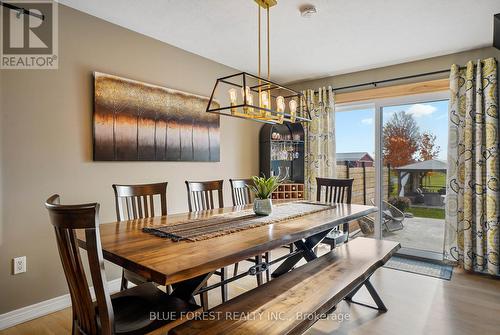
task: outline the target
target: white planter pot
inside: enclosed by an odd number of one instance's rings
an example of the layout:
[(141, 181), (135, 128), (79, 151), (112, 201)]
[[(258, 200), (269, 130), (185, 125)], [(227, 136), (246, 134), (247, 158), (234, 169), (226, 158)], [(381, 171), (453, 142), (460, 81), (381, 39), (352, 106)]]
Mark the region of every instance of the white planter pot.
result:
[(253, 209), (256, 215), (269, 216), (272, 212), (272, 203), (271, 199), (255, 199), (253, 205)]

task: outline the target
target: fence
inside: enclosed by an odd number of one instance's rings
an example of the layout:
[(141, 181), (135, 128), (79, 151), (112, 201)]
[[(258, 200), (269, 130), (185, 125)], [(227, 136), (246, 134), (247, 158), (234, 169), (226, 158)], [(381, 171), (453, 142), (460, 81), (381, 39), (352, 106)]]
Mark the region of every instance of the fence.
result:
[[(352, 197), (351, 202), (357, 204), (364, 204), (371, 205), (371, 199), (375, 199), (375, 186), (376, 180), (375, 171), (375, 167), (366, 167), (363, 162), (362, 167), (350, 167), (349, 164), (342, 165), (338, 164), (336, 170), (336, 178), (350, 178), (354, 179), (353, 184)], [(389, 178), (390, 172), (390, 167), (388, 166), (383, 168), (384, 177), (383, 180), (384, 198), (386, 201), (391, 190)], [(349, 231), (353, 232), (359, 229), (359, 223), (356, 221), (349, 224)]]
[[(341, 165), (337, 165), (336, 174), (337, 178), (354, 178), (352, 194), (352, 203), (359, 204), (371, 204), (370, 200), (375, 198), (375, 186), (376, 180), (375, 171), (375, 167), (365, 167), (363, 162), (362, 167), (349, 167), (349, 164)], [(387, 199), (390, 192), (389, 176), (390, 172), (390, 167), (388, 166), (383, 168), (384, 178), (383, 186), (384, 190), (384, 199)]]

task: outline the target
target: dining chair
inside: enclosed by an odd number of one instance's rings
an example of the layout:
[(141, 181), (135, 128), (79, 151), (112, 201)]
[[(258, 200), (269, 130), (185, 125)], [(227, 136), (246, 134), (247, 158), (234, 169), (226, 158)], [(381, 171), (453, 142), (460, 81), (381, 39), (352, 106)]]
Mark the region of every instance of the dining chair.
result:
[[(316, 177), (317, 191), (316, 200), (327, 203), (343, 203), (350, 204), (352, 196), (352, 187), (354, 179), (340, 179), (322, 178)], [(326, 236), (321, 243), (329, 244), (331, 249), (331, 250), (335, 248), (336, 242), (335, 238), (333, 238)], [(345, 242), (349, 241), (348, 240), (349, 234), (349, 223), (342, 224), (342, 229), (345, 236)], [(323, 198), (322, 196), (322, 192), (323, 188), (325, 190)]]
[[(187, 187), (189, 212), (193, 212), (207, 210), (211, 210), (216, 208), (213, 194), (215, 191), (218, 204), (218, 208), (224, 208), (223, 197), (223, 180), (216, 180), (214, 181), (185, 181)], [(221, 284), (221, 297), (223, 302), (227, 302), (228, 293), (226, 284)], [(227, 278), (227, 269), (224, 267), (214, 273), (221, 277), (221, 282), (224, 282)], [(208, 298), (207, 292), (201, 295), (202, 301), (206, 302)], [(203, 308), (207, 308), (205, 304)]]
[(231, 191), (233, 206), (241, 206), (246, 205), (252, 203), (250, 188), (248, 188), (248, 185), (252, 185), (253, 183), (252, 179), (229, 179), (231, 186)]
[[(151, 313), (162, 313), (160, 315), (173, 315), (196, 310), (198, 307), (173, 296), (169, 296), (160, 290), (152, 283), (144, 283), (129, 289), (110, 295), (106, 279), (99, 230), (99, 203), (93, 203), (70, 205), (60, 205), (60, 196), (56, 194), (47, 199), (45, 206), (49, 213), (50, 220), (54, 228), (60, 257), (69, 289), (72, 305), (72, 334), (101, 334), (105, 335), (118, 334), (146, 334), (163, 326), (171, 321), (166, 318), (151, 318)], [(93, 302), (85, 269), (82, 262), (76, 235), (76, 231), (84, 232), (90, 276), (95, 294), (95, 303)]]
[[(232, 196), (233, 206), (242, 206), (247, 205), (252, 203), (252, 199), (250, 190), (248, 186), (253, 184), (252, 179), (229, 179), (231, 186), (231, 192)], [(270, 252), (265, 252), (263, 256), (255, 256), (255, 259), (247, 259), (247, 261), (257, 264), (261, 264), (263, 258), (268, 264), (271, 260)], [(259, 287), (262, 283), (262, 273), (256, 275), (257, 284)], [(237, 275), (239, 266), (239, 262), (234, 265), (233, 277)], [(266, 281), (270, 281), (270, 270), (269, 267), (266, 271)]]
[[(116, 184), (112, 185), (114, 191), (115, 197), (116, 213), (117, 221), (133, 220), (158, 216), (163, 216), (167, 215), (167, 202), (166, 198), (167, 182), (162, 183), (131, 185), (120, 185)], [(123, 269), (122, 273), (121, 290), (127, 290), (129, 281), (137, 285), (148, 281), (129, 270)], [(155, 212), (155, 210), (155, 198), (159, 198), (159, 212), (157, 207)], [(166, 288), (170, 293), (170, 286)]]
[(188, 206), (190, 212), (205, 210), (216, 209), (213, 194), (215, 191), (217, 194), (218, 208), (224, 208), (223, 197), (223, 180), (216, 180), (214, 181), (204, 181), (200, 182), (194, 181), (185, 181), (187, 187), (188, 195)]

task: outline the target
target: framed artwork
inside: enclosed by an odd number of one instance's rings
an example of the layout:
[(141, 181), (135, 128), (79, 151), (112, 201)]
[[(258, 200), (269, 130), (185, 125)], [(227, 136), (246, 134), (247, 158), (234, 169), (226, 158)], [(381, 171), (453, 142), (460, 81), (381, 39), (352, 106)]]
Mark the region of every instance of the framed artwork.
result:
[[(159, 86), (149, 84), (94, 71), (93, 154), (94, 161), (197, 161), (218, 162), (220, 158), (220, 121), (218, 115), (206, 112), (208, 98)], [(214, 102), (212, 107), (218, 108), (218, 103)]]

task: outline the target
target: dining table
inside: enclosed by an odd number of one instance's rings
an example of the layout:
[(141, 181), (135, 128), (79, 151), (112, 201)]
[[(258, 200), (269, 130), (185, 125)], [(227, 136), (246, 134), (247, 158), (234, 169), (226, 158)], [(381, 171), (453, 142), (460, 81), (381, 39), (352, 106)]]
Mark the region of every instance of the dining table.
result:
[[(171, 285), (173, 295), (189, 301), (204, 288), (209, 278), (219, 269), (292, 243), (296, 246), (294, 251), (276, 260), (281, 262), (273, 272), (272, 277), (277, 277), (293, 269), (303, 258), (308, 262), (317, 257), (313, 249), (337, 226), (355, 221), (377, 211), (376, 207), (367, 205), (338, 203), (329, 205), (327, 209), (293, 218), (196, 241), (163, 238), (144, 231), (151, 228), (168, 226), (184, 222), (202, 222), (212, 217), (251, 210), (251, 205), (231, 207), (196, 212), (184, 213), (125, 221), (104, 223), (98, 225), (104, 259), (160, 285)], [(233, 280), (245, 275), (255, 275), (266, 270), (270, 264), (255, 264), (248, 272), (231, 279)], [(77, 234), (78, 242), (81, 248), (86, 248), (84, 234)]]

